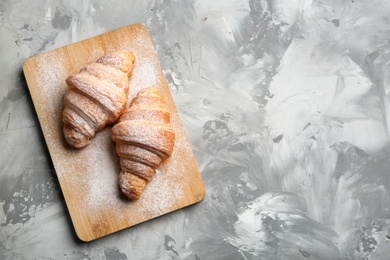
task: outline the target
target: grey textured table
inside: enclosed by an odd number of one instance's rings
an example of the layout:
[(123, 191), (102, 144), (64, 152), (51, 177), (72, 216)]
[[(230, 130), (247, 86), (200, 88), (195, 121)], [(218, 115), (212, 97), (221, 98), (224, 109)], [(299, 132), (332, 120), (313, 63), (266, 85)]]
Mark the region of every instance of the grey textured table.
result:
[[(323, 1), (310, 0), (148, 1), (18, 1), (4, 0), (0, 5), (0, 259), (388, 259), (390, 252), (390, 162), (389, 158), (390, 94), (390, 5), (387, 0)], [(142, 23), (148, 28), (199, 166), (207, 191), (206, 198), (200, 203), (89, 243), (80, 242), (75, 235), (28, 90), (21, 67), (25, 58), (134, 23)]]

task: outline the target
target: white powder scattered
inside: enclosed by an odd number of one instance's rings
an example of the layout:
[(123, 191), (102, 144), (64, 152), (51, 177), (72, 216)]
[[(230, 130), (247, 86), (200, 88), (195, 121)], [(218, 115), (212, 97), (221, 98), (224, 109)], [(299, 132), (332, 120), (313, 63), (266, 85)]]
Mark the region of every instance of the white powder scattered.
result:
[(36, 85), (40, 89), (36, 89), (40, 96), (41, 100), (38, 102), (34, 102), (41, 124), (41, 126), (46, 133), (50, 131), (51, 126), (41, 122), (51, 121), (57, 121), (59, 116), (62, 112), (63, 96), (67, 89), (65, 81), (67, 75), (63, 65), (64, 63), (62, 57), (58, 57), (54, 52), (49, 52), (43, 56), (41, 54), (35, 58), (36, 64), (37, 81)]
[(39, 79), (39, 86), (42, 90), (41, 94), (42, 93), (48, 102), (44, 103), (34, 104), (37, 105), (41, 105), (45, 104), (49, 106), (45, 109), (58, 109), (58, 97), (63, 98), (63, 94), (61, 90), (66, 86), (65, 80), (67, 76), (65, 69), (63, 65), (64, 61), (61, 56), (56, 55), (54, 52), (49, 52), (44, 55), (40, 55), (36, 57), (36, 69)]
[(157, 169), (155, 175), (153, 179), (146, 187), (144, 192), (141, 196), (140, 201), (146, 210), (150, 212), (155, 216), (158, 216), (162, 214), (166, 213), (175, 206), (174, 203), (183, 196), (182, 188), (179, 182), (174, 181), (171, 175), (169, 176), (165, 173)]
[[(130, 201), (120, 193), (118, 185), (118, 175), (120, 171), (119, 160), (115, 154), (114, 144), (111, 142), (108, 128), (97, 136), (90, 146), (85, 149), (89, 156), (85, 158), (84, 164), (87, 170), (84, 174), (86, 182), (78, 182), (74, 184), (79, 189), (85, 191), (85, 198), (83, 201), (83, 211), (87, 214), (102, 214), (107, 211), (114, 212), (117, 217), (122, 218), (130, 218), (136, 212), (145, 214), (151, 217), (159, 216), (177, 208), (175, 203), (183, 197), (183, 187), (181, 184), (185, 179), (186, 165), (177, 160), (180, 150), (185, 149), (186, 142), (177, 141), (172, 156), (168, 159), (157, 169), (154, 177), (148, 185), (138, 201)], [(82, 178), (80, 175), (77, 179)]]
[[(191, 158), (193, 156), (177, 113), (171, 113), (171, 123), (176, 135), (175, 146), (171, 157), (164, 161), (157, 170), (153, 178), (138, 201), (130, 201), (121, 194), (118, 185), (118, 177), (120, 170), (118, 157), (115, 151), (115, 146), (110, 137), (110, 127), (107, 127), (96, 135), (89, 146), (80, 150), (74, 150), (66, 147), (62, 131), (63, 98), (67, 88), (65, 80), (68, 75), (75, 72), (68, 71), (69, 61), (57, 53), (49, 52), (36, 58), (37, 72), (36, 83), (39, 87), (35, 89), (36, 95), (42, 97), (38, 103), (34, 101), (39, 117), (45, 121), (42, 127), (63, 192), (70, 210), (70, 214), (77, 214), (82, 217), (84, 223), (90, 223), (92, 227), (104, 223), (108, 225), (114, 224), (105, 232), (110, 233), (126, 227), (161, 215), (185, 206), (183, 198), (192, 183), (194, 176), (188, 177), (188, 166), (192, 163)], [(144, 41), (144, 37), (129, 38), (122, 41), (120, 46), (113, 45), (115, 49), (127, 49), (133, 51), (136, 61), (131, 79), (128, 104), (137, 93), (145, 87), (154, 86), (160, 90), (164, 79), (155, 52), (149, 41)], [(90, 53), (97, 53), (101, 50)]]
[(131, 93), (138, 93), (141, 89), (152, 86), (156, 86), (157, 82), (157, 77), (156, 72), (155, 74), (158, 65), (152, 60), (144, 58), (141, 59), (136, 61), (136, 63), (134, 67), (133, 74), (130, 80), (130, 85)]
[(89, 155), (86, 159), (85, 164), (88, 171), (86, 176), (87, 178), (86, 196), (85, 200), (87, 208), (92, 208), (97, 209), (103, 205), (113, 205), (118, 198), (117, 177), (119, 169), (118, 162), (112, 154), (115, 153), (110, 140), (108, 128), (100, 133), (86, 149)]
[(153, 179), (146, 187), (144, 193), (141, 197), (140, 200), (144, 206), (148, 211), (153, 212), (157, 216), (168, 212), (167, 209), (172, 209), (177, 201), (181, 199), (184, 195), (182, 183), (189, 184), (190, 180), (187, 174), (187, 165), (189, 165), (189, 156), (183, 159), (182, 155), (186, 153), (187, 149), (189, 148), (188, 143), (176, 138), (173, 152), (170, 158), (164, 161), (156, 171), (156, 173)]

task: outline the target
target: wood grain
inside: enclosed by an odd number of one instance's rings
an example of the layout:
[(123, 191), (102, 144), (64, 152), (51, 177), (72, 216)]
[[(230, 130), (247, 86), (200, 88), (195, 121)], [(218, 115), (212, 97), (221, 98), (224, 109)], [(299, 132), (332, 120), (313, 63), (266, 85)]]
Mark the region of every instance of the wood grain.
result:
[[(205, 188), (192, 151), (176, 109), (174, 102), (148, 33), (145, 27), (139, 24), (131, 25), (76, 43), (29, 58), (23, 63), (23, 69), (38, 117), (75, 230), (79, 238), (84, 241), (90, 241), (146, 221), (193, 204), (202, 200), (205, 195)], [(151, 85), (158, 88), (171, 113), (171, 123), (175, 131), (176, 137), (175, 146), (172, 156), (161, 164), (154, 178), (148, 185), (144, 193), (138, 201), (130, 202), (120, 194), (117, 184), (119, 170), (119, 161), (115, 151), (115, 146), (109, 137), (110, 126), (99, 132), (88, 147), (80, 150), (71, 149), (66, 144), (62, 130), (63, 97), (67, 89), (65, 79), (71, 74), (77, 73), (82, 67), (98, 58), (106, 53), (121, 49), (128, 49), (134, 52), (136, 59), (133, 75), (130, 82), (129, 102), (135, 96), (140, 89)]]

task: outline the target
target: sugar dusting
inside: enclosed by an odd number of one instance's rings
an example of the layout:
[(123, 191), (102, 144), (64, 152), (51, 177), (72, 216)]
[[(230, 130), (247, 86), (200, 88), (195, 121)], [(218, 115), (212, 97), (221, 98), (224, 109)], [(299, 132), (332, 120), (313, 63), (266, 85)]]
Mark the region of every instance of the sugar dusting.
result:
[(130, 88), (132, 89), (131, 93), (138, 93), (138, 91), (146, 87), (151, 86), (155, 86), (157, 83), (157, 76), (155, 73), (157, 65), (153, 60), (147, 59), (143, 58), (143, 59), (138, 60), (135, 66), (134, 67), (133, 74), (130, 80)]
[(178, 160), (180, 154), (185, 153), (189, 147), (187, 142), (183, 142), (182, 139), (176, 139), (174, 149), (171, 157), (162, 162), (162, 165), (157, 169), (154, 177), (150, 183), (146, 187), (144, 192), (139, 201), (144, 205), (145, 209), (157, 216), (166, 213), (175, 206), (174, 203), (184, 196), (182, 183), (188, 183), (189, 181), (186, 174), (186, 163), (181, 160)]
[[(155, 175), (138, 201), (130, 201), (120, 194), (118, 183), (118, 177), (120, 170), (118, 157), (115, 151), (115, 146), (110, 137), (110, 127), (107, 127), (96, 135), (89, 146), (80, 150), (73, 150), (65, 148), (62, 133), (61, 117), (63, 108), (63, 97), (67, 89), (65, 80), (69, 73), (66, 68), (66, 61), (49, 53), (37, 58), (39, 89), (41, 95), (45, 95), (44, 101), (38, 104), (42, 116), (47, 117), (48, 122), (58, 123), (58, 125), (42, 125), (43, 129), (61, 186), (67, 187), (64, 191), (65, 198), (71, 198), (73, 204), (77, 204), (77, 211), (89, 218), (92, 223), (101, 221), (100, 217), (104, 215), (112, 219), (130, 223), (141, 222), (145, 220), (141, 215), (153, 218), (184, 206), (178, 202), (184, 195), (184, 189), (186, 185), (191, 185), (190, 179), (186, 179), (187, 169), (186, 163), (178, 159), (190, 149), (188, 144), (180, 139), (185, 138), (185, 134), (181, 127), (180, 119), (176, 115), (171, 115), (171, 123), (176, 133), (176, 140), (174, 149), (171, 157), (164, 161), (156, 171)], [(153, 48), (143, 37), (136, 37), (122, 42), (123, 46), (115, 46), (133, 51), (136, 60), (130, 82), (130, 89), (128, 99), (128, 104), (141, 89), (152, 86), (156, 87), (161, 90), (161, 69)]]
[(84, 206), (89, 209), (100, 210), (105, 210), (109, 207), (109, 210), (114, 210), (116, 206), (116, 202), (118, 199), (117, 176), (117, 172), (119, 172), (118, 162), (112, 154), (115, 152), (109, 137), (109, 129), (106, 129), (98, 135), (93, 141), (90, 146), (87, 147), (85, 152), (89, 155), (85, 161), (85, 165), (88, 170), (86, 173), (87, 180), (85, 184), (86, 196), (85, 194)]
[[(37, 56), (36, 61), (36, 71), (38, 76), (39, 82), (36, 83), (42, 91), (40, 92), (44, 97), (44, 102), (35, 102), (34, 104), (40, 117), (40, 120), (45, 120), (51, 121), (58, 120), (57, 116), (62, 113), (63, 96), (66, 91), (66, 85), (65, 80), (67, 76), (64, 66), (64, 60), (60, 57), (49, 51), (46, 55), (42, 56)], [(44, 130), (44, 132), (48, 132), (51, 126), (41, 123), (41, 126)], [(51, 111), (51, 114), (46, 112)]]
[[(101, 134), (101, 138), (97, 138), (93, 142), (98, 149), (88, 148), (90, 155), (88, 159), (88, 165), (90, 177), (87, 183), (87, 193), (85, 201), (88, 211), (114, 211), (120, 213), (122, 217), (130, 215), (129, 209), (136, 207), (142, 207), (142, 211), (147, 212), (154, 216), (158, 216), (167, 212), (172, 208), (175, 201), (183, 195), (182, 188), (176, 180), (181, 171), (171, 171), (168, 176), (166, 171), (157, 170), (153, 179), (147, 186), (144, 192), (139, 200), (135, 202), (129, 201), (121, 195), (118, 187), (119, 161), (115, 152), (114, 145), (109, 136), (109, 130)], [(130, 48), (134, 53), (136, 60), (130, 82), (130, 89), (129, 93), (128, 104), (140, 90), (150, 86), (155, 86), (160, 83), (158, 74), (159, 66), (158, 62), (152, 54), (144, 51), (149, 49), (147, 43), (141, 38), (134, 38), (133, 44)], [(176, 169), (178, 165), (173, 155), (169, 163)], [(112, 156), (113, 153), (116, 157), (111, 160), (106, 160), (107, 156)], [(103, 169), (116, 169), (113, 171), (101, 170)], [(106, 149), (100, 149), (103, 147), (109, 147)]]

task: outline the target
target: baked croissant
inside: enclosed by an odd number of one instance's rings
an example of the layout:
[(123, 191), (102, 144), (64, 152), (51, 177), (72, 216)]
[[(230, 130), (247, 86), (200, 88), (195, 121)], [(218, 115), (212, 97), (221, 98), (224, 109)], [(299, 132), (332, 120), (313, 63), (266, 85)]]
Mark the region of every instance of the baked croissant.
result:
[(129, 51), (117, 51), (105, 55), (101, 57), (95, 62), (88, 65), (81, 69), (79, 73), (75, 75), (69, 76), (66, 80), (69, 89), (65, 95), (64, 100), (65, 107), (63, 113), (63, 130), (67, 143), (74, 148), (82, 148), (88, 145), (96, 132), (104, 128), (106, 124), (111, 124), (116, 122), (125, 109), (129, 87), (129, 78), (132, 72), (135, 59), (133, 53)]
[(151, 181), (155, 173), (155, 169), (160, 165), (162, 161), (171, 155), (174, 147), (175, 134), (170, 123), (170, 114), (166, 105), (161, 98), (160, 93), (156, 88), (150, 87), (141, 90), (132, 101), (129, 108), (120, 116), (119, 122), (111, 130), (111, 138), (116, 144), (116, 151), (120, 158), (120, 163), (121, 171), (119, 177), (119, 186), (122, 192), (129, 198), (135, 200), (139, 198), (143, 192), (147, 183)]

